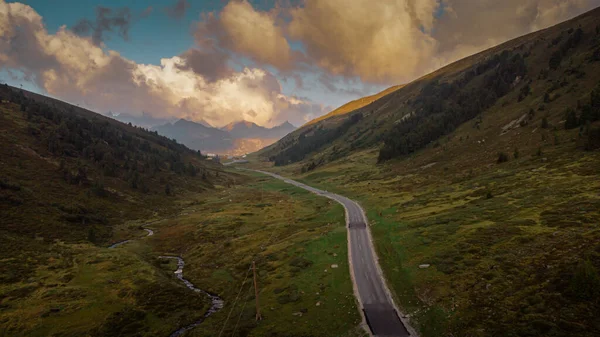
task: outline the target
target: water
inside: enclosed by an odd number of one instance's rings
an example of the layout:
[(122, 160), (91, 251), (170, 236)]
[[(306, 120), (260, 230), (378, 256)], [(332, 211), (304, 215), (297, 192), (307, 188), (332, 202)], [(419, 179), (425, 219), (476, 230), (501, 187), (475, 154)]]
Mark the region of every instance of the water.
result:
[(132, 240), (125, 240), (123, 241), (122, 241), (115, 243), (108, 247), (110, 249), (115, 248), (126, 243), (130, 242)]
[[(113, 244), (108, 247), (110, 249), (112, 249), (122, 245), (131, 241), (133, 240), (129, 239), (127, 240), (121, 241)], [(146, 228), (142, 228), (147, 232), (147, 236), (151, 236), (154, 235), (154, 231), (150, 229)]]
[(180, 328), (171, 334), (170, 337), (176, 337), (180, 336), (185, 332), (194, 328), (202, 323), (205, 319), (213, 314), (223, 308), (224, 302), (220, 297), (211, 294), (201, 289), (197, 288), (188, 280), (183, 277), (183, 269), (185, 265), (184, 261), (181, 257), (173, 256), (160, 256), (157, 258), (166, 259), (177, 259), (177, 263), (178, 269), (174, 272), (179, 280), (180, 280), (190, 289), (195, 292), (203, 294), (208, 297), (211, 301), (212, 305), (204, 315), (196, 321), (190, 324)]
[[(169, 337), (176, 337), (180, 336), (185, 332), (194, 328), (201, 324), (206, 318), (223, 308), (224, 302), (220, 297), (211, 294), (201, 289), (197, 288), (188, 280), (183, 277), (183, 270), (185, 263), (181, 257), (173, 256), (160, 256), (157, 258), (166, 259), (177, 259), (177, 263), (178, 269), (174, 272), (179, 280), (180, 280), (191, 290), (195, 292), (200, 293), (208, 297), (211, 301), (211, 306), (208, 310), (202, 317), (190, 324), (182, 327), (173, 332)], [(115, 248), (133, 240), (125, 240), (113, 244), (107, 248)], [(147, 228), (142, 228), (147, 232), (147, 236), (151, 236), (154, 235), (154, 231)]]

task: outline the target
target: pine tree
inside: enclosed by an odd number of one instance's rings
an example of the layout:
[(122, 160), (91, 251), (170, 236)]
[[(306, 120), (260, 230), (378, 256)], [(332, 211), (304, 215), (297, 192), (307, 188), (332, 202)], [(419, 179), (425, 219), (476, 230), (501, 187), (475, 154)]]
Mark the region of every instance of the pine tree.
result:
[(570, 108), (566, 110), (566, 114), (565, 129), (572, 129), (577, 127), (578, 125), (578, 119), (575, 110), (574, 110)]

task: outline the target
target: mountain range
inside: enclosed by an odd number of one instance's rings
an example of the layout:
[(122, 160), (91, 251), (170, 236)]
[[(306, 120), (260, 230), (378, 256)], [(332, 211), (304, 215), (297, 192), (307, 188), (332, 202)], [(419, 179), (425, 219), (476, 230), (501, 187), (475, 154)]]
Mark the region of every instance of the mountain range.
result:
[(296, 129), (296, 127), (290, 123), (286, 122), (271, 128), (262, 127), (252, 122), (246, 121), (233, 122), (221, 128), (215, 128), (210, 126), (206, 123), (199, 123), (183, 119), (181, 119), (173, 123), (168, 123), (151, 128), (160, 134), (173, 139), (193, 149), (208, 153), (213, 153), (231, 155), (242, 155), (248, 153), (254, 152), (275, 142)]

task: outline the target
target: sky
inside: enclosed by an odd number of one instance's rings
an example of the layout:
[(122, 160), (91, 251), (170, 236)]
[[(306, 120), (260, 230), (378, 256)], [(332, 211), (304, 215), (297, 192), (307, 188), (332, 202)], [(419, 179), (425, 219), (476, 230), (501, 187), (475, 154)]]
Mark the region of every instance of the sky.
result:
[(288, 121), (299, 126), (351, 100), (377, 92), (396, 84), (407, 83), (451, 62), (527, 33), (548, 27), (599, 6), (600, 0), (380, 0), (103, 0), (30, 0), (12, 1), (0, 0), (0, 81), (70, 102), (103, 114), (109, 113), (142, 116), (148, 124), (183, 118), (219, 127), (232, 122), (245, 120), (269, 127)]

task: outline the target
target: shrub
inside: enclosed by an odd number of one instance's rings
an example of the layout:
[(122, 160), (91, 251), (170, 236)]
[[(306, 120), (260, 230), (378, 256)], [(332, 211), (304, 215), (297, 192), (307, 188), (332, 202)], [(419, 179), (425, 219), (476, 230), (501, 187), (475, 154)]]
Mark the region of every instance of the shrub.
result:
[(312, 265), (314, 263), (313, 262), (307, 259), (300, 257), (296, 257), (290, 261), (289, 265), (292, 266), (303, 269), (308, 267)]
[(517, 148), (514, 149), (513, 157), (514, 155), (514, 159), (518, 159), (519, 155), (519, 152)]
[(500, 163), (507, 162), (509, 159), (507, 154), (503, 152), (499, 152), (498, 155), (497, 163)]
[(565, 111), (566, 118), (565, 125), (565, 129), (572, 129), (577, 127), (578, 125), (578, 119), (575, 110), (574, 110), (570, 108)]
[(594, 128), (589, 130), (587, 134), (587, 138), (585, 144), (585, 150), (590, 151), (597, 149), (600, 149), (600, 128)]
[(596, 298), (600, 295), (600, 277), (597, 269), (590, 260), (585, 260), (579, 262), (571, 279), (570, 286), (570, 290), (573, 296), (580, 299), (589, 300)]

